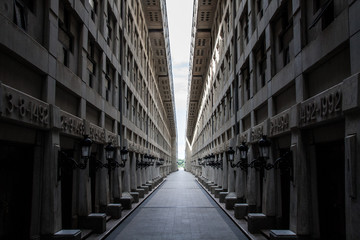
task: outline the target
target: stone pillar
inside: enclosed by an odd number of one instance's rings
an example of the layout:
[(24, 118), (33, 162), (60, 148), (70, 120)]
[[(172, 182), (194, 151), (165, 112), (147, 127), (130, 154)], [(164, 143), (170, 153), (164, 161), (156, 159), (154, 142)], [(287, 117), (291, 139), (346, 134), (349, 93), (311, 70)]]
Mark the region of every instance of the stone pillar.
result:
[[(130, 192), (130, 170), (131, 160), (127, 161), (126, 162), (124, 170), (124, 174), (123, 181), (124, 181), (123, 188), (124, 186), (123, 192)], [(129, 159), (131, 155), (131, 152), (129, 152)]]
[[(257, 196), (256, 192), (257, 188), (256, 179), (256, 170), (253, 168), (248, 168), (248, 172), (247, 185), (246, 190), (247, 188), (247, 203), (250, 205), (256, 205), (257, 203), (257, 201), (256, 196)], [(249, 145), (248, 155), (248, 159), (249, 163), (254, 159), (253, 149), (252, 145)]]
[(230, 167), (230, 164), (228, 164), (227, 157), (226, 153), (224, 153), (226, 152), (222, 153), (224, 161), (223, 159), (223, 181), (222, 179), (223, 184), (222, 188), (227, 190), (228, 188), (228, 167)]
[[(120, 200), (122, 191), (122, 183), (121, 174), (122, 168), (115, 168), (115, 169), (111, 171), (111, 183), (110, 183), (112, 186), (112, 198), (114, 198), (109, 200), (112, 202), (117, 202)], [(121, 159), (120, 150), (119, 148), (116, 148), (115, 160), (119, 162), (120, 162)], [(120, 142), (120, 140), (118, 137), (118, 142)]]
[[(360, 126), (359, 128), (360, 116), (360, 74), (358, 73), (343, 81), (343, 96), (344, 96), (342, 108), (345, 114), (345, 189), (345, 202), (346, 232), (347, 240), (354, 239), (360, 239), (360, 232), (358, 228), (360, 221), (359, 211), (360, 207), (359, 193), (360, 179), (360, 166), (359, 162), (360, 144)], [(350, 9), (352, 15), (356, 14), (353, 9)], [(357, 1), (356, 5), (360, 8), (360, 2)]]
[(61, 220), (61, 205), (59, 204), (61, 201), (61, 183), (58, 182), (57, 168), (58, 166), (58, 151), (60, 150), (59, 145), (59, 131), (50, 131), (45, 134), (44, 148), (42, 166), (43, 169), (42, 174), (42, 179), (41, 206), (41, 217), (40, 234), (45, 235), (54, 233), (60, 230), (62, 225)]
[[(140, 168), (136, 170), (137, 181), (136, 184), (137, 182), (137, 187), (141, 186), (142, 184), (142, 179), (141, 170)], [(136, 168), (136, 162), (137, 160), (140, 161), (141, 155), (138, 155), (136, 159), (135, 160), (135, 170)]]
[[(262, 198), (262, 212), (267, 216), (275, 216), (276, 214), (276, 206), (275, 199), (276, 195), (275, 182), (275, 169), (271, 169), (269, 170), (265, 170), (264, 175), (263, 189)], [(268, 163), (273, 163), (274, 161), (273, 157), (272, 148), (270, 148), (270, 154), (269, 152), (270, 159), (267, 160)]]
[(132, 152), (129, 157), (130, 157), (130, 190), (134, 190), (137, 188), (137, 184), (136, 167), (136, 160), (137, 154), (134, 152)]
[[(97, 197), (96, 205), (97, 211), (99, 211), (103, 212), (108, 204), (109, 202), (109, 188), (108, 173), (108, 169), (106, 168), (101, 168), (97, 170), (96, 175), (96, 199)], [(103, 145), (100, 145), (97, 150), (98, 152), (99, 162), (100, 160), (103, 164), (107, 161), (105, 158), (105, 153)]]
[(294, 174), (294, 181), (290, 188), (290, 230), (294, 231), (298, 235), (306, 235), (310, 234), (311, 229), (310, 218), (312, 214), (310, 204), (310, 183), (309, 179), (310, 173), (308, 164), (305, 157), (306, 150), (303, 144), (300, 130), (293, 130), (292, 133), (291, 146), (291, 150), (293, 154)]

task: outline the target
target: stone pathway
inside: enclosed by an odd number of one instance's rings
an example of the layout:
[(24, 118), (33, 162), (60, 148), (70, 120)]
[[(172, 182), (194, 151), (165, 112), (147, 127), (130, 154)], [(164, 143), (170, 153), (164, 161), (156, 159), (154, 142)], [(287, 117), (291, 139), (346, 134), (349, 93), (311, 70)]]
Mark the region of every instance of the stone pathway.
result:
[(163, 185), (158, 189), (147, 199), (126, 219), (105, 239), (158, 240), (198, 240), (202, 239), (207, 240), (211, 239), (215, 240), (243, 240), (248, 239), (241, 231), (223, 211), (207, 194), (198, 184), (195, 180), (193, 175), (187, 172), (182, 171), (178, 171), (168, 176)]

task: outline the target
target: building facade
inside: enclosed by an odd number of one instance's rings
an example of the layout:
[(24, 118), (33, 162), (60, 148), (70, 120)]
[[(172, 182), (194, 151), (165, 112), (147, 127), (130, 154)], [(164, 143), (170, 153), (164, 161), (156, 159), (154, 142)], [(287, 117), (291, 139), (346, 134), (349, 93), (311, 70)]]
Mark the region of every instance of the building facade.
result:
[[(186, 170), (191, 172), (208, 185), (216, 187), (214, 195), (224, 201), (227, 208), (247, 213), (237, 217), (247, 219), (248, 230), (252, 233), (258, 233), (266, 229), (291, 230), (285, 233), (312, 239), (360, 239), (359, 194), (360, 174), (359, 157), (360, 111), (359, 107), (360, 81), (360, 21), (359, 17), (360, 1), (353, 0), (347, 1), (335, 0), (323, 1), (290, 0), (286, 1), (268, 0), (251, 1), (247, 0), (194, 0), (191, 58), (190, 62), (187, 128)], [(262, 149), (264, 144), (269, 145), (270, 155), (264, 156)], [(280, 239), (281, 231), (271, 231), (272, 236)], [(234, 153), (234, 160), (230, 159), (231, 149)]]
[[(177, 148), (177, 132), (166, 9), (166, 2), (162, 0), (14, 0), (5, 0), (0, 3), (0, 144), (1, 151), (0, 194), (0, 239), (44, 239), (51, 238), (64, 229), (88, 229), (99, 232), (103, 231), (104, 218), (112, 217), (112, 209), (130, 208), (136, 194), (141, 195), (155, 182), (176, 170)], [(79, 231), (62, 231), (74, 239), (79, 236)], [(82, 149), (92, 142), (88, 156)], [(111, 151), (115, 153), (113, 157), (107, 154)], [(123, 154), (125, 161), (120, 158)]]

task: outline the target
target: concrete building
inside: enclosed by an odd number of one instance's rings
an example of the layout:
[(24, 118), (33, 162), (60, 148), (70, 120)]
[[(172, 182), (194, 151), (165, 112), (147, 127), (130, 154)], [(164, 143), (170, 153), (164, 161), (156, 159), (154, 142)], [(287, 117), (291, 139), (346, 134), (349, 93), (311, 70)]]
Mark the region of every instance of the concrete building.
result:
[[(262, 232), (272, 239), (291, 239), (297, 236), (312, 239), (360, 239), (359, 189), (360, 185), (360, 167), (359, 163), (360, 105), (360, 0), (336, 0), (322, 1), (290, 0), (286, 1), (276, 0), (195, 0), (194, 5), (187, 122), (186, 170), (198, 176), (229, 209), (235, 209), (236, 217), (246, 219), (248, 231), (255, 234)], [(262, 147), (268, 147), (269, 155), (264, 154)], [(234, 159), (229, 158), (234, 150)]]
[[(111, 218), (118, 218), (122, 208), (131, 208), (131, 203), (140, 197), (169, 173), (176, 170), (177, 148), (177, 134), (169, 39), (168, 34), (166, 4), (164, 0), (2, 0), (0, 4), (0, 158), (0, 239), (79, 239), (81, 232), (74, 229), (85, 229), (100, 233), (104, 231), (105, 221)], [(91, 152), (84, 152), (82, 148), (92, 141)], [(122, 154), (126, 161), (121, 160)]]

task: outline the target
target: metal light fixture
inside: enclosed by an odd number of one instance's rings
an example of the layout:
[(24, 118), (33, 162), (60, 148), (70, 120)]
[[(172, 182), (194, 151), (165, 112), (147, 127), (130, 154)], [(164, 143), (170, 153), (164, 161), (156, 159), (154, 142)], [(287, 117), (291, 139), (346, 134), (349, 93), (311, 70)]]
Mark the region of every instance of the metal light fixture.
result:
[(258, 142), (259, 148), (259, 157), (251, 162), (249, 165), (251, 168), (255, 168), (256, 170), (260, 170), (267, 169), (267, 170), (271, 168), (270, 165), (268, 165), (266, 161), (270, 158), (269, 157), (271, 143), (264, 134)]
[(265, 158), (263, 159), (268, 159), (269, 157), (271, 143), (264, 134), (261, 139), (260, 139), (258, 143), (259, 145), (259, 149), (260, 157)]
[[(82, 140), (80, 144), (81, 148), (81, 158), (86, 160), (86, 163), (89, 158), (91, 154), (91, 146), (93, 142), (88, 136), (89, 135), (84, 135), (84, 139)], [(87, 166), (83, 167), (86, 168), (86, 167)]]
[(228, 149), (226, 153), (228, 157), (227, 160), (231, 163), (233, 163), (234, 159), (234, 157), (235, 151), (231, 148), (233, 147), (229, 147), (229, 151)]
[(110, 141), (106, 147), (105, 148), (105, 152), (106, 158), (109, 162), (110, 161), (114, 159), (114, 152), (115, 148), (113, 147), (111, 142)]
[(108, 162), (109, 163), (103, 164), (100, 160), (96, 160), (97, 162), (97, 169), (101, 168), (114, 169), (118, 167), (125, 167), (126, 160), (126, 155), (128, 151), (127, 151), (126, 147), (122, 147), (124, 148), (120, 151), (121, 155), (122, 161), (123, 162), (119, 163), (114, 159), (115, 149), (116, 149), (112, 144), (110, 141), (105, 148), (105, 155)]
[(86, 169), (87, 167), (87, 163), (90, 157), (91, 153), (91, 146), (93, 142), (88, 136), (89, 135), (84, 135), (83, 139), (80, 143), (81, 152), (81, 156), (80, 161), (76, 161), (74, 158), (69, 156), (65, 151), (59, 150), (58, 153), (58, 180), (61, 180), (62, 174), (62, 168), (68, 166), (72, 168), (73, 169)]
[(237, 147), (239, 149), (240, 153), (240, 159), (235, 165), (234, 162), (234, 157), (235, 151), (230, 147), (231, 148), (227, 151), (228, 153), (228, 161), (230, 162), (230, 166), (233, 168), (237, 168), (239, 167), (243, 170), (247, 171), (247, 169), (249, 166), (249, 164), (247, 162), (247, 157), (248, 147), (247, 147), (245, 142), (241, 142), (243, 143), (241, 145)]

